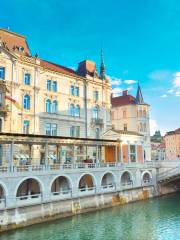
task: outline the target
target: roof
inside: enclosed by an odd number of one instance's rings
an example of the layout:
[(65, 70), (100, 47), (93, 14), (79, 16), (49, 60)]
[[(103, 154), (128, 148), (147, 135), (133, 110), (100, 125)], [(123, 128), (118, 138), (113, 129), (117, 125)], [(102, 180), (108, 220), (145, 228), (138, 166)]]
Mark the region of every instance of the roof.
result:
[(180, 134), (180, 128), (176, 129), (177, 130), (167, 132), (165, 136), (169, 135)]
[(104, 134), (109, 133), (107, 132), (112, 131), (119, 134), (128, 135), (134, 135), (143, 137), (144, 135), (137, 133), (139, 132), (131, 131), (117, 130), (112, 128), (112, 129), (107, 130)]
[(77, 78), (78, 74), (73, 69), (65, 67), (61, 65), (54, 63), (44, 60), (40, 59), (40, 65), (44, 68), (54, 71), (55, 71), (66, 74), (74, 76), (76, 76)]
[(126, 105), (132, 104), (136, 104), (136, 100), (133, 96), (129, 95), (124, 96), (112, 97), (111, 100), (112, 107), (116, 107)]
[[(4, 47), (10, 51), (12, 51), (22, 55), (29, 56), (31, 55), (31, 53), (27, 43), (26, 40), (25, 36), (20, 35), (9, 31), (4, 29), (0, 29), (0, 40), (3, 44)], [(21, 47), (21, 52), (19, 48), (19, 47)]]
[(139, 104), (144, 104), (143, 96), (141, 90), (139, 83), (138, 86), (136, 97), (136, 103)]

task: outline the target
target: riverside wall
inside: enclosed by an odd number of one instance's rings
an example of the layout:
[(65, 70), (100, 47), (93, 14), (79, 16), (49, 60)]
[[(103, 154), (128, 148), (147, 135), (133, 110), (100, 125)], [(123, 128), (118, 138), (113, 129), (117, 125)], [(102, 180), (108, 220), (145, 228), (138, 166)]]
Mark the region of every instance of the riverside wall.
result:
[(101, 194), (96, 194), (79, 198), (69, 199), (44, 203), (16, 208), (9, 209), (0, 211), (0, 232), (20, 228), (31, 225), (61, 218), (92, 211), (99, 210), (110, 207), (126, 204), (131, 202), (143, 200), (157, 196), (158, 195), (156, 188), (152, 185), (148, 186), (137, 188), (114, 192)]

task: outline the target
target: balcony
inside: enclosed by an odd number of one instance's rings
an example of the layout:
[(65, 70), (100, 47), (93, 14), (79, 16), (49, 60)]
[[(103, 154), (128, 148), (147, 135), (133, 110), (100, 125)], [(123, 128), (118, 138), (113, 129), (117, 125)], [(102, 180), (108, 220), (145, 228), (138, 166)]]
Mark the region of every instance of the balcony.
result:
[(104, 123), (102, 118), (92, 118), (91, 120), (91, 124), (94, 125), (98, 125), (102, 126)]

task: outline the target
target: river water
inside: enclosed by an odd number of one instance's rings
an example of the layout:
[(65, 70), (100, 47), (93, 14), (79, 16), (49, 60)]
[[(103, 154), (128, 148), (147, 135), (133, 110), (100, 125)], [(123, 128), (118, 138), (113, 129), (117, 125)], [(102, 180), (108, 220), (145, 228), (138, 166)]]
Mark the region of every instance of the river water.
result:
[(43, 224), (40, 224), (13, 231), (0, 235), (0, 240), (102, 240), (168, 240), (180, 240), (180, 194), (173, 195), (169, 195), (164, 197), (147, 200), (107, 209), (101, 211), (84, 214)]

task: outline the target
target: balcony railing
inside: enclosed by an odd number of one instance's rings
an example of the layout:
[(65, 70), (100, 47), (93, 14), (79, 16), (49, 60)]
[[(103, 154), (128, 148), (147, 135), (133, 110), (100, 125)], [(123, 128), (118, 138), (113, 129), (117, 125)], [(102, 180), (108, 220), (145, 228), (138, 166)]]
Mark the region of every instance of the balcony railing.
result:
[(103, 119), (101, 118), (92, 118), (91, 120), (91, 124), (96, 125), (103, 125), (104, 123)]
[(76, 169), (87, 169), (114, 168), (120, 169), (122, 170), (124, 168), (131, 168), (150, 167), (154, 167), (153, 162), (152, 164), (148, 163), (140, 164), (141, 163), (136, 163), (130, 164), (132, 163), (127, 164), (121, 163), (120, 162), (116, 163), (112, 162), (106, 163), (101, 162), (103, 163), (74, 163), (62, 164), (42, 165), (22, 165), (10, 167), (6, 166), (0, 166), (0, 173), (4, 173), (17, 172), (36, 172), (53, 171), (64, 170), (64, 171)]

